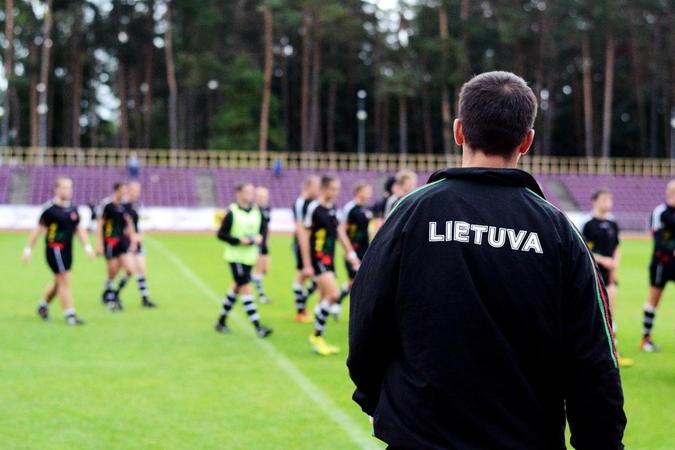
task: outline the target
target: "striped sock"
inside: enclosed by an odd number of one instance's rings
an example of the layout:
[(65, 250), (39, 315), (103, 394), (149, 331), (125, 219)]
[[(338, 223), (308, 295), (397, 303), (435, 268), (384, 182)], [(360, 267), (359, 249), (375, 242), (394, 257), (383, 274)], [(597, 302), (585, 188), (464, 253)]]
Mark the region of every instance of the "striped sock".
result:
[(349, 295), (350, 291), (348, 283), (347, 284), (346, 282), (342, 284), (341, 291), (339, 297), (337, 301), (338, 304), (341, 304), (344, 299)]
[(147, 299), (149, 295), (149, 291), (147, 285), (147, 281), (145, 277), (146, 276), (139, 275), (137, 278), (138, 287), (141, 295), (143, 299)]
[(307, 296), (306, 298), (305, 292), (302, 286), (295, 282), (293, 285), (294, 296), (296, 304), (296, 309), (298, 313), (304, 312), (306, 307), (306, 302)]
[(656, 308), (652, 307), (651, 305), (645, 304), (643, 313), (643, 333), (644, 337), (650, 337), (656, 313)]
[(241, 301), (242, 299), (244, 309), (247, 314), (249, 319), (256, 329), (260, 329), (260, 317), (257, 311), (257, 306), (254, 300), (254, 296), (249, 294), (250, 295), (245, 295), (241, 296)]
[(252, 276), (252, 280), (256, 288), (257, 292), (259, 296), (265, 296), (264, 288), (262, 283), (263, 279), (263, 275), (261, 274), (255, 274)]
[(129, 277), (125, 275), (120, 279), (120, 280), (116, 290), (116, 292), (118, 295), (120, 291), (124, 288), (127, 283), (129, 279)]
[(306, 297), (309, 297), (312, 293), (316, 291), (318, 285), (316, 277), (313, 277), (306, 291)]
[(329, 314), (330, 303), (327, 299), (323, 299), (315, 308), (315, 320), (314, 324), (315, 328), (315, 336), (323, 336), (327, 319)]
[(113, 289), (113, 281), (112, 279), (108, 279), (105, 284), (104, 297), (104, 302), (108, 302), (116, 300), (115, 299), (115, 292)]
[(225, 322), (230, 311), (236, 302), (236, 298), (235, 293), (231, 290), (229, 290), (226, 297), (223, 300), (221, 314), (219, 320), (219, 325), (225, 325)]

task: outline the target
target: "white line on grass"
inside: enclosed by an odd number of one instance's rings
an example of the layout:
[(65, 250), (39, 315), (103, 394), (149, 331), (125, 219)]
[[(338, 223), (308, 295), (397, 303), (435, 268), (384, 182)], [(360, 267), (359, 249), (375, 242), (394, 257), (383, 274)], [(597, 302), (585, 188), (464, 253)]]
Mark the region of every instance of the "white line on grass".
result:
[[(256, 341), (271, 357), (278, 366), (283, 369), (286, 373), (308, 397), (322, 409), (331, 420), (335, 423), (357, 444), (362, 448), (367, 450), (380, 448), (371, 437), (365, 435), (362, 428), (327, 396), (299, 369), (281, 352), (270, 342), (260, 339)], [(161, 253), (169, 260), (197, 287), (205, 294), (214, 300), (216, 304), (220, 304), (220, 296), (201, 279), (172, 252), (157, 240), (150, 238), (146, 235), (144, 241), (149, 244)], [(231, 318), (240, 327), (244, 327), (247, 321), (235, 313)]]

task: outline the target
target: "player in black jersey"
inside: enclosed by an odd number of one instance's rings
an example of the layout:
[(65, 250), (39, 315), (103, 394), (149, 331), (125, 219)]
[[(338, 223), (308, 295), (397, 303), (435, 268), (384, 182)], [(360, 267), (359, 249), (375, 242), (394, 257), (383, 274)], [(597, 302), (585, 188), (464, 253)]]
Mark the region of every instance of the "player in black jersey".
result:
[(321, 180), (321, 192), (318, 198), (309, 205), (305, 216), (304, 225), (306, 232), (301, 234), (299, 242), (303, 261), (303, 273), (307, 278), (316, 275), (321, 299), (315, 310), (315, 332), (310, 338), (313, 351), (324, 356), (339, 353), (339, 348), (328, 344), (324, 338), (324, 330), (331, 304), (336, 303), (340, 295), (335, 274), (334, 261), (336, 241), (340, 241), (350, 263), (357, 269), (360, 262), (343, 228), (338, 226), (338, 213), (334, 201), (339, 193), (340, 182), (336, 177), (324, 176)]
[(271, 220), (271, 209), (269, 205), (269, 190), (263, 186), (259, 186), (255, 188), (255, 201), (260, 211), (262, 216), (261, 233), (263, 241), (259, 246), (259, 257), (253, 270), (252, 276), (252, 280), (256, 288), (258, 295), (258, 301), (261, 303), (269, 303), (270, 301), (265, 292), (263, 284), (263, 280), (270, 267), (270, 261), (268, 240), (269, 230), (269, 224)]
[(72, 194), (72, 182), (69, 178), (61, 177), (54, 182), (54, 198), (47, 205), (40, 217), (38, 225), (31, 232), (23, 254), (23, 262), (27, 263), (31, 260), (32, 250), (40, 233), (46, 233), (46, 256), (47, 262), (54, 275), (54, 279), (48, 286), (38, 308), (38, 314), (45, 320), (49, 320), (48, 307), (49, 303), (58, 295), (64, 310), (67, 324), (72, 325), (79, 325), (84, 322), (77, 317), (73, 304), (70, 285), (71, 276), (70, 272), (72, 261), (72, 242), (75, 232), (84, 246), (85, 251), (90, 258), (94, 257), (93, 249), (89, 242), (87, 232), (80, 224), (80, 218), (76, 206), (71, 204)]
[(122, 305), (115, 293), (113, 282), (121, 268), (128, 273), (135, 272), (134, 261), (129, 251), (136, 251), (137, 242), (132, 219), (124, 203), (128, 187), (126, 183), (118, 182), (113, 185), (113, 194), (102, 201), (97, 221), (96, 244), (96, 251), (98, 255), (104, 255), (107, 261), (107, 277), (103, 297), (103, 302), (112, 313), (117, 309), (122, 309)]
[(385, 209), (389, 198), (393, 192), (393, 188), (396, 182), (396, 177), (388, 177), (383, 186), (384, 193), (382, 198), (381, 198), (373, 204), (372, 209), (374, 223), (374, 227), (375, 233), (383, 225), (385, 216)]
[(653, 254), (650, 266), (650, 286), (647, 301), (644, 306), (643, 317), (643, 339), (640, 345), (641, 350), (648, 352), (657, 352), (660, 348), (651, 341), (651, 334), (657, 307), (660, 301), (664, 288), (668, 281), (675, 281), (675, 179), (666, 184), (666, 202), (656, 207), (651, 215), (651, 229), (653, 236)]
[[(620, 259), (619, 236), (619, 228), (616, 222), (609, 218), (613, 205), (613, 197), (610, 191), (604, 187), (594, 191), (591, 196), (593, 207), (591, 215), (580, 227), (585, 240), (595, 259), (601, 276), (605, 284), (608, 296), (610, 310), (613, 320), (615, 315), (615, 305), (617, 290), (617, 272)], [(629, 367), (634, 363), (631, 359), (619, 357), (619, 367)], [(616, 334), (616, 325), (614, 321), (611, 323)]]
[[(293, 212), (296, 228), (293, 244), (293, 248), (296, 261), (296, 277), (293, 288), (296, 305), (296, 312), (295, 321), (301, 323), (309, 323), (314, 320), (306, 313), (306, 303), (309, 296), (316, 290), (317, 284), (313, 276), (308, 277), (302, 272), (303, 266), (302, 256), (300, 252), (299, 241), (306, 232), (304, 225), (304, 219), (309, 204), (319, 195), (319, 191), (321, 179), (313, 175), (307, 177), (303, 182), (302, 191), (301, 195), (297, 198), (293, 206)], [(305, 287), (306, 280), (311, 280), (309, 285)]]
[[(369, 245), (369, 225), (373, 217), (372, 211), (368, 208), (367, 204), (371, 197), (373, 190), (371, 185), (363, 181), (359, 181), (354, 187), (354, 198), (344, 206), (339, 217), (340, 221), (340, 225), (344, 230), (359, 260), (363, 258)], [(341, 310), (341, 304), (344, 299), (349, 294), (352, 284), (357, 272), (357, 268), (345, 257), (345, 262), (349, 281), (342, 284), (340, 295), (336, 303), (331, 305), (330, 312), (338, 321)]]
[[(140, 182), (136, 181), (128, 182), (126, 201), (124, 205), (129, 216), (133, 224), (133, 229), (136, 242), (135, 250), (130, 252), (132, 261), (132, 265), (135, 270), (139, 290), (142, 300), (142, 306), (146, 308), (152, 308), (158, 305), (154, 302), (150, 301), (146, 275), (147, 266), (143, 238), (139, 228), (140, 211), (142, 207), (140, 199), (142, 188)], [(120, 305), (119, 294), (133, 274), (133, 273), (128, 267), (123, 274), (115, 291), (115, 295)]]

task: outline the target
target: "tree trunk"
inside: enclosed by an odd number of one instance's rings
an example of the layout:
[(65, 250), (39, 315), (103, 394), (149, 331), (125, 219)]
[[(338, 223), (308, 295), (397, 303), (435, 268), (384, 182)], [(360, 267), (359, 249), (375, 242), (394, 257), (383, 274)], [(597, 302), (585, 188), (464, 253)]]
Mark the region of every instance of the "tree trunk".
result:
[[(281, 68), (282, 72), (281, 79), (281, 88), (282, 106), (283, 120), (285, 135), (285, 141), (284, 150), (288, 151), (291, 150), (291, 120), (290, 113), (291, 115), (289, 89), (288, 62), (288, 58), (284, 52), (284, 48), (282, 48), (281, 57)], [(285, 47), (285, 45), (281, 46)]]
[(588, 31), (584, 31), (582, 35), (582, 63), (583, 85), (584, 119), (585, 141), (585, 155), (590, 158), (594, 156), (593, 143), (593, 116), (592, 81), (592, 66), (591, 53), (590, 36)]
[(461, 0), (460, 14), (460, 18), (462, 26), (461, 41), (462, 39), (463, 47), (465, 52), (466, 60), (464, 66), (464, 73), (466, 82), (470, 78), (471, 72), (470, 56), (469, 41), (468, 24), (468, 20), (470, 13), (470, 7), (471, 3), (470, 0)]
[(30, 115), (30, 147), (37, 147), (38, 143), (39, 126), (38, 125), (39, 120), (38, 115), (38, 92), (37, 87), (39, 82), (38, 49), (34, 39), (31, 39), (29, 46), (29, 61), (31, 74), (30, 79), (29, 105)]
[(390, 150), (390, 107), (389, 97), (388, 96), (383, 100), (382, 109), (382, 121), (381, 144), (381, 152), (387, 154)]
[[(446, 155), (452, 154), (453, 142), (449, 91), (447, 79), (447, 58), (448, 52), (447, 48), (448, 32), (448, 20), (447, 13), (443, 1), (441, 0), (439, 6), (439, 22), (440, 36), (442, 44), (442, 49), (443, 66), (441, 72), (441, 107), (443, 128), (442, 132), (443, 136), (443, 150)], [(468, 18), (468, 9), (467, 16)]]
[[(175, 151), (178, 147), (178, 92), (175, 67), (174, 56), (172, 41), (171, 3), (167, 0), (165, 14), (166, 28), (164, 36), (167, 73), (167, 82), (169, 90), (168, 113), (170, 149)], [(172, 157), (172, 164), (176, 163), (174, 154)]]
[(5, 27), (5, 35), (7, 46), (5, 53), (4, 69), (7, 82), (7, 88), (4, 96), (3, 103), (4, 113), (2, 121), (2, 128), (1, 132), (0, 145), (4, 147), (9, 144), (10, 117), (11, 107), (11, 101), (14, 81), (13, 78), (14, 56), (14, 0), (6, 0), (5, 16), (6, 20)]
[(38, 146), (42, 149), (47, 148), (48, 138), (48, 94), (48, 90), (50, 67), (50, 51), (53, 43), (51, 39), (53, 23), (52, 0), (47, 0), (44, 22), (41, 58), (40, 80), (38, 86), (39, 97), (38, 102)]
[(422, 107), (423, 109), (423, 114), (424, 148), (426, 154), (433, 154), (433, 133), (431, 119), (431, 115), (430, 96), (429, 87), (428, 83), (423, 81), (423, 85), (422, 89), (423, 99), (422, 97), (423, 103)]
[(611, 28), (608, 32), (606, 46), (605, 79), (604, 94), (603, 117), (603, 129), (602, 152), (603, 159), (611, 156), (612, 111), (614, 82), (615, 49), (614, 34)]
[(98, 105), (96, 86), (96, 82), (95, 81), (98, 75), (98, 71), (96, 69), (96, 65), (94, 64), (93, 72), (90, 83), (89, 100), (88, 117), (90, 136), (90, 148), (99, 148), (98, 131), (98, 126), (99, 122), (96, 110)]
[(72, 95), (71, 104), (70, 127), (71, 134), (70, 138), (73, 148), (81, 148), (81, 133), (80, 121), (82, 97), (82, 87), (83, 79), (82, 75), (83, 67), (83, 57), (81, 45), (82, 17), (82, 12), (83, 5), (79, 2), (74, 13), (74, 22), (72, 30), (72, 44), (71, 48), (72, 60), (71, 70), (72, 80)]
[(134, 126), (133, 130), (134, 138), (134, 147), (140, 149), (143, 145), (143, 120), (141, 84), (139, 81), (141, 76), (141, 67), (136, 64), (130, 74), (130, 84), (132, 91), (132, 95), (134, 102), (133, 114), (134, 116)]
[(660, 22), (658, 20), (655, 25), (654, 38), (654, 45), (652, 61), (653, 73), (651, 77), (651, 86), (650, 91), (651, 95), (650, 102), (650, 158), (656, 158), (658, 149), (658, 115), (660, 79), (660, 63), (662, 55)]
[(640, 133), (640, 157), (647, 157), (649, 153), (648, 146), (648, 131), (646, 111), (646, 105), (643, 93), (644, 79), (644, 74), (643, 72), (644, 66), (640, 59), (641, 51), (639, 47), (639, 34), (635, 28), (633, 21), (629, 19), (628, 21), (631, 37), (630, 44), (631, 60), (632, 60), (635, 88), (636, 100), (638, 112), (638, 121)]
[(326, 149), (328, 153), (335, 153), (335, 127), (336, 117), (337, 95), (337, 84), (334, 78), (329, 79), (327, 114), (326, 137)]
[(310, 85), (310, 65), (311, 57), (310, 53), (312, 50), (310, 33), (312, 20), (309, 8), (305, 7), (303, 13), (303, 30), (304, 28), (303, 41), (302, 78), (301, 109), (301, 147), (304, 152), (309, 151), (309, 107)]
[(308, 141), (311, 151), (315, 151), (320, 150), (321, 142), (321, 137), (319, 131), (321, 118), (320, 113), (320, 88), (321, 52), (321, 45), (318, 39), (314, 43), (312, 53), (313, 65), (312, 69), (310, 122), (309, 126)]
[(408, 128), (407, 105), (407, 100), (405, 96), (401, 95), (399, 97), (399, 135), (400, 145), (399, 149), (401, 155), (408, 155)]
[(128, 109), (127, 74), (126, 62), (123, 61), (122, 58), (118, 58), (117, 80), (118, 88), (118, 95), (120, 102), (120, 146), (123, 150), (127, 150), (129, 147), (129, 113)]
[[(144, 45), (144, 81), (142, 90), (143, 96), (143, 147), (148, 150), (151, 145), (152, 121), (153, 106), (152, 101), (153, 73), (153, 53), (154, 53), (152, 40), (148, 39)], [(154, 30), (155, 24), (153, 14), (155, 10), (151, 7), (146, 17), (146, 28), (149, 30)]]
[(259, 146), (260, 158), (259, 162), (260, 168), (266, 167), (266, 161), (268, 145), (269, 119), (273, 69), (273, 22), (272, 11), (270, 7), (264, 7), (263, 11), (265, 27), (265, 78), (261, 110), (260, 129)]

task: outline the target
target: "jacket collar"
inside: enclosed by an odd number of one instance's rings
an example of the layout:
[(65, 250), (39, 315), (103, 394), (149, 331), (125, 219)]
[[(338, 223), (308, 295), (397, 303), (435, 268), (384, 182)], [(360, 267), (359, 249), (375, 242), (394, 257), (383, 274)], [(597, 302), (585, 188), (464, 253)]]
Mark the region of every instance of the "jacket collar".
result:
[(428, 180), (429, 183), (445, 179), (465, 179), (490, 184), (507, 185), (527, 188), (531, 190), (541, 197), (545, 198), (536, 180), (528, 173), (519, 169), (476, 168), (447, 168), (434, 172)]

